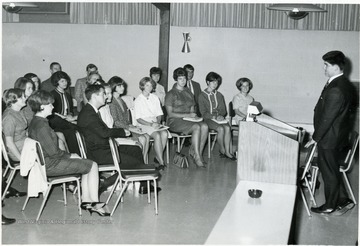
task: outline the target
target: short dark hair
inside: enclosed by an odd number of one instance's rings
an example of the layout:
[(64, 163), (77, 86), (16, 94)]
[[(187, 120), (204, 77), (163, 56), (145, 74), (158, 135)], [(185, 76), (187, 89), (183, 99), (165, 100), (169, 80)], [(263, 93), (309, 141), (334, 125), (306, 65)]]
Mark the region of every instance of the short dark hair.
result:
[(59, 65), (60, 66), (60, 70), (61, 70), (61, 66), (60, 63), (56, 62), (52, 62), (50, 65), (50, 69), (52, 69), (55, 65)]
[(27, 83), (31, 83), (33, 87), (33, 91), (35, 89), (35, 85), (33, 81), (31, 79), (24, 77), (19, 77), (15, 82), (14, 84), (14, 88), (18, 88), (24, 90), (26, 89), (26, 85)]
[(25, 93), (24, 90), (17, 88), (12, 88), (6, 91), (5, 90), (4, 97), (4, 101), (6, 105), (6, 107), (10, 107), (13, 104), (17, 102), (19, 98), (21, 98), (24, 94)]
[(220, 85), (222, 81), (222, 77), (218, 74), (215, 72), (209, 72), (206, 77), (205, 80), (210, 82), (213, 81), (217, 81), (218, 83), (218, 85)]
[(108, 85), (109, 83), (113, 93), (114, 92), (115, 92), (117, 86), (119, 86), (123, 85), (125, 90), (127, 86), (127, 85), (125, 81), (120, 77), (116, 76), (112, 76), (108, 82)]
[(58, 82), (62, 79), (64, 79), (68, 82), (67, 85), (67, 89), (70, 86), (71, 82), (71, 80), (67, 73), (66, 73), (62, 71), (58, 71), (54, 73), (53, 73), (51, 77), (51, 81), (54, 86), (56, 87), (58, 86)]
[(185, 69), (180, 67), (178, 67), (178, 68), (174, 70), (173, 75), (174, 80), (177, 81), (178, 77), (184, 76), (187, 77), (187, 73)]
[(29, 97), (27, 102), (34, 113), (36, 113), (42, 111), (41, 106), (42, 105), (46, 105), (54, 103), (54, 98), (51, 93), (43, 90), (38, 90)]
[(98, 70), (97, 66), (93, 64), (88, 64), (86, 67), (86, 71), (87, 71), (93, 68), (97, 68), (95, 69)]
[(191, 64), (187, 64), (182, 68), (187, 69), (193, 71), (194, 71), (194, 68)]
[(336, 51), (332, 51), (328, 52), (322, 56), (322, 59), (327, 62), (331, 64), (332, 65), (338, 65), (341, 71), (342, 70), (343, 70), (345, 66), (346, 61), (345, 56), (341, 51), (334, 50)]
[(150, 83), (154, 86), (153, 82), (149, 77), (145, 77), (141, 79), (139, 83), (139, 87), (141, 91), (143, 91), (145, 87), (145, 84), (148, 82), (152, 82)]
[(245, 77), (241, 78), (239, 78), (236, 82), (236, 87), (239, 88), (237, 89), (241, 91), (241, 87), (243, 83), (248, 82), (249, 84), (249, 93), (250, 91), (253, 87), (253, 84), (251, 80)]
[(31, 79), (35, 77), (39, 78), (36, 74), (32, 73), (28, 73), (23, 76), (26, 78)]
[(90, 101), (93, 94), (98, 94), (102, 88), (103, 89), (105, 88), (101, 85), (95, 84), (91, 84), (93, 85), (88, 85), (86, 89), (85, 90), (85, 95), (87, 100)]
[(161, 77), (162, 73), (162, 69), (158, 67), (152, 67), (150, 70), (150, 77), (154, 74), (159, 74)]

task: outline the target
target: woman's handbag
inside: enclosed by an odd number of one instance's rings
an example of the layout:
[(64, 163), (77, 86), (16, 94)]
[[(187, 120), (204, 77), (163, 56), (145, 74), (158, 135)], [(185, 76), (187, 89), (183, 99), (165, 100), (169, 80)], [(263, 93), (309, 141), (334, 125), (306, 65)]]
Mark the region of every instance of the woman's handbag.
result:
[(187, 168), (189, 167), (187, 157), (185, 155), (178, 152), (175, 152), (174, 158), (173, 160), (173, 164), (179, 167), (180, 168)]

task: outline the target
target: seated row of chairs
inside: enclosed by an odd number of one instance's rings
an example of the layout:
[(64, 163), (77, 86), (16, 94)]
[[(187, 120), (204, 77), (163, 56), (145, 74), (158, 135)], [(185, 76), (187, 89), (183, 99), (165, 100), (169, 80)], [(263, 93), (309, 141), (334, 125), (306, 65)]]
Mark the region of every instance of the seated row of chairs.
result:
[[(158, 175), (155, 172), (127, 170), (121, 170), (119, 165), (120, 161), (120, 157), (117, 149), (117, 145), (115, 139), (109, 139), (113, 162), (107, 165), (99, 165), (99, 172), (103, 172), (107, 171), (116, 172), (120, 174), (105, 203), (108, 204), (115, 191), (118, 183), (121, 188), (120, 194), (112, 210), (111, 215), (112, 216), (123, 196), (125, 190), (130, 182), (137, 181), (147, 181), (149, 190), (150, 181), (152, 181), (156, 191)], [(300, 193), (307, 212), (310, 217), (311, 215), (304, 191), (305, 187), (308, 191), (312, 203), (316, 206), (315, 192), (319, 169), (314, 160), (317, 145), (313, 145), (309, 149), (299, 176), (299, 183)], [(351, 146), (348, 151), (345, 159), (340, 166), (340, 171), (342, 174), (347, 188), (353, 201), (356, 205), (356, 200), (346, 173), (351, 169), (354, 158), (359, 142), (359, 134), (355, 131), (350, 134), (350, 140)], [(76, 182), (78, 187), (80, 187), (80, 175), (69, 175), (65, 176), (48, 178), (48, 188), (43, 197), (44, 197), (37, 218), (39, 220), (53, 185), (62, 184), (63, 188), (64, 201), (64, 205), (67, 205), (65, 183), (70, 182)], [(1, 199), (5, 199), (5, 195), (11, 184), (15, 176), (17, 171), (20, 171), (20, 163), (11, 161), (8, 156), (4, 143), (3, 137), (1, 144), (3, 157), (7, 165), (3, 177), (5, 178), (8, 172), (7, 184)], [(82, 135), (76, 131), (76, 136), (82, 158), (87, 158), (85, 142)], [(177, 151), (180, 152), (184, 144), (184, 139), (192, 135), (180, 135), (172, 132), (172, 136), (177, 140)], [(209, 132), (208, 141), (208, 153), (209, 157), (216, 140), (216, 132)], [(37, 142), (37, 149), (38, 159), (41, 165), (45, 165), (41, 146)], [(78, 204), (79, 214), (81, 217), (81, 210), (80, 206), (81, 202), (80, 192), (78, 192)], [(155, 213), (158, 214), (157, 198), (157, 194), (155, 191)], [(22, 210), (25, 210), (29, 197), (29, 195), (26, 199)], [(150, 192), (148, 194), (148, 203), (151, 203)], [(215, 138), (211, 142), (211, 136)]]
[[(112, 171), (119, 173), (119, 175), (111, 190), (110, 194), (105, 203), (108, 204), (115, 191), (117, 184), (120, 184), (121, 189), (120, 194), (113, 208), (110, 216), (112, 217), (120, 201), (122, 201), (123, 195), (129, 183), (139, 181), (146, 181), (148, 190), (150, 190), (150, 181), (152, 181), (155, 191), (157, 190), (157, 180), (159, 176), (158, 172), (151, 170), (120, 170), (120, 158), (117, 147), (117, 143), (114, 139), (110, 138), (109, 141), (113, 162), (107, 165), (99, 165), (99, 172)], [(46, 177), (47, 181), (47, 188), (43, 195), (43, 200), (36, 219), (37, 222), (39, 220), (48, 198), (53, 186), (59, 184), (63, 186), (64, 206), (67, 206), (66, 191), (67, 193), (66, 183), (72, 182), (76, 182), (78, 188), (80, 184), (81, 175), (69, 175), (54, 177)], [(7, 190), (14, 178), (17, 171), (20, 171), (20, 163), (11, 163), (6, 150), (3, 139), (1, 140), (2, 152), (8, 168), (10, 172), (7, 182), (7, 185), (4, 193), (2, 199), (3, 200)], [(81, 153), (81, 158), (86, 158), (86, 148), (84, 140), (82, 136), (78, 131), (76, 135)], [(38, 163), (42, 166), (46, 165), (40, 143), (36, 141), (36, 150)], [(81, 216), (81, 189), (77, 189), (78, 197), (78, 204), (79, 216)], [(158, 214), (157, 197), (157, 192), (154, 191), (155, 199), (155, 214)], [(23, 212), (31, 196), (27, 196), (22, 209)], [(150, 192), (148, 192), (148, 203), (151, 203)], [(28, 182), (32, 182), (29, 178)]]

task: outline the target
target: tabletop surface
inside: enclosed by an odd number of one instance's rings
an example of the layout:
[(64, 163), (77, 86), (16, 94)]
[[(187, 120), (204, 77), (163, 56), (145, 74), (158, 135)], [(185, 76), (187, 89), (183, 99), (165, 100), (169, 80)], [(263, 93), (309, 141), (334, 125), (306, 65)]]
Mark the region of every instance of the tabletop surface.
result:
[[(248, 181), (240, 181), (208, 238), (205, 244), (287, 244), (290, 230), (294, 207), (296, 192), (296, 185), (290, 185), (271, 183)], [(262, 190), (262, 196), (259, 198), (251, 198), (248, 193), (248, 189), (258, 189)]]

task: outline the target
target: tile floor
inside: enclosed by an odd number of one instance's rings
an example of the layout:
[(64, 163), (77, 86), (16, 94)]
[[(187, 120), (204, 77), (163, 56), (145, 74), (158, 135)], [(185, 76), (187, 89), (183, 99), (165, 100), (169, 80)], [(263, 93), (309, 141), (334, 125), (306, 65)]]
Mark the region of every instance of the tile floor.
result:
[[(14, 225), (2, 226), (2, 244), (125, 244), (204, 244), (208, 236), (230, 197), (236, 185), (236, 161), (218, 158), (218, 149), (215, 147), (207, 169), (200, 169), (192, 165), (187, 169), (181, 169), (171, 164), (163, 173), (159, 184), (162, 189), (158, 196), (159, 208), (159, 214), (155, 216), (154, 205), (147, 203), (147, 196), (138, 194), (135, 189), (126, 191), (124, 202), (119, 205), (112, 218), (89, 214), (83, 211), (83, 215), (79, 218), (76, 203), (76, 196), (68, 193), (68, 206), (64, 207), (61, 202), (62, 196), (61, 187), (55, 187), (49, 199), (38, 224), (34, 223), (42, 199), (31, 198), (25, 212), (21, 211), (25, 198), (13, 198), (5, 199), (2, 212), (5, 216), (18, 219)], [(296, 221), (294, 235), (295, 244), (354, 245), (358, 239), (358, 206), (341, 217), (314, 215), (308, 218), (300, 196), (298, 196), (296, 210)], [(358, 157), (349, 178), (358, 201), (359, 187), (359, 172)], [(25, 192), (27, 180), (17, 174), (13, 187)], [(324, 202), (322, 185), (315, 195), (320, 205)], [(114, 196), (107, 208), (111, 210), (116, 199)], [(100, 199), (104, 202), (109, 193), (104, 193)], [(171, 154), (176, 150), (171, 144)], [(204, 151), (205, 161), (208, 153)], [(183, 152), (187, 153), (188, 148), (184, 148)]]

